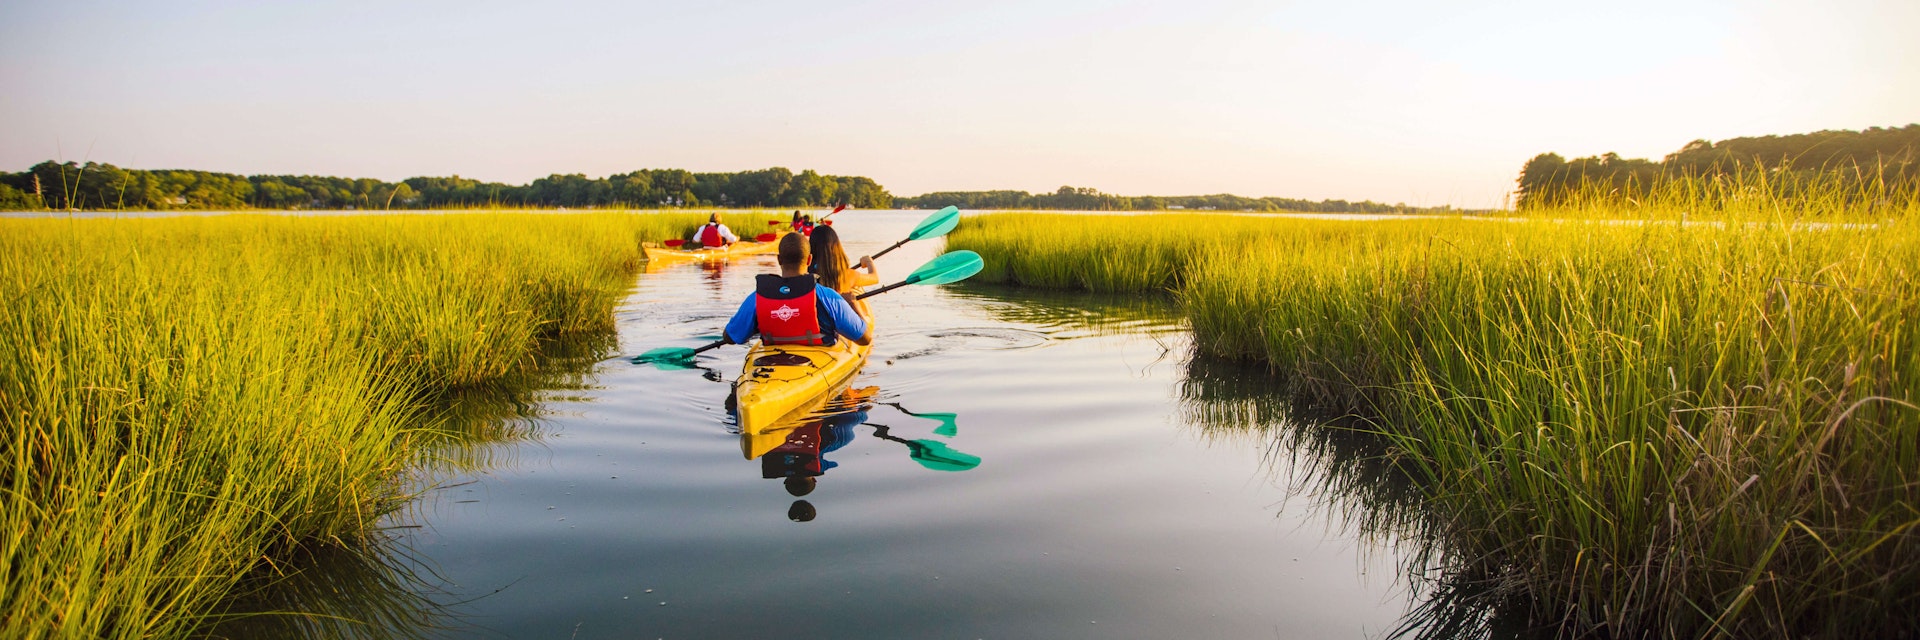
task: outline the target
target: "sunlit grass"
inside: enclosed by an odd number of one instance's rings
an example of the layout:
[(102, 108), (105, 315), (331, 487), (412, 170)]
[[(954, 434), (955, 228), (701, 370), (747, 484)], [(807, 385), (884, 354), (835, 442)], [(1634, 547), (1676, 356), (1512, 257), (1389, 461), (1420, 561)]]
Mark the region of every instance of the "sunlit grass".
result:
[[(1491, 603), (1522, 596), (1530, 623), (1670, 637), (1785, 635), (1849, 637), (1901, 628), (1920, 604), (1920, 334), (1920, 209), (1911, 197), (1781, 201), (1755, 189), (1739, 199), (1664, 193), (1646, 202), (1586, 201), (1520, 221), (1453, 219), (1357, 222), (1247, 218), (997, 215), (970, 218), (950, 243), (985, 255), (993, 277), (1027, 284), (1121, 290), (1173, 287), (1206, 354), (1261, 360), (1305, 400), (1375, 416), (1394, 456), (1422, 488), (1440, 526), (1430, 556), (1453, 576), (1481, 576)], [(1113, 262), (1135, 259), (1152, 276), (1110, 277)]]
[(311, 543), (352, 546), (404, 498), (401, 480), (425, 444), (444, 440), (425, 416), (432, 400), (449, 390), (491, 383), (534, 364), (531, 355), (542, 339), (610, 330), (612, 308), (642, 260), (638, 242), (685, 235), (704, 215), (459, 215), (315, 217), (242, 216), (117, 220), (0, 220), (0, 293), (8, 304), (0, 323), (0, 444), (0, 576), (0, 637), (176, 637), (199, 628), (249, 569)]

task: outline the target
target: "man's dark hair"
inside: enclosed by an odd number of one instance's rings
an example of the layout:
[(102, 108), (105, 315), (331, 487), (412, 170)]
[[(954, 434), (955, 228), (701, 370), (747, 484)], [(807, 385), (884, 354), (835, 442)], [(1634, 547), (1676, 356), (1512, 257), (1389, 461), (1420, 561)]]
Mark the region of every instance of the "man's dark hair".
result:
[(778, 249), (778, 263), (784, 267), (799, 267), (805, 264), (807, 257), (807, 245), (805, 236), (798, 233), (789, 233), (782, 237)]

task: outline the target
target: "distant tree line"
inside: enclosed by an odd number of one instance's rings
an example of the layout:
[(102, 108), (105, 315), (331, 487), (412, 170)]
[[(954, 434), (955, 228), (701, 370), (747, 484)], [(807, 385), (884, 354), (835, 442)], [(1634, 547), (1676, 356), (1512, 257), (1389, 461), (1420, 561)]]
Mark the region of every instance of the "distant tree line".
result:
[(1454, 212), (1450, 207), (1422, 208), (1399, 204), (1390, 205), (1368, 201), (1324, 200), (1317, 202), (1306, 200), (1276, 197), (1253, 198), (1227, 194), (1192, 196), (1125, 196), (1103, 193), (1093, 189), (1062, 186), (1056, 192), (1033, 194), (1021, 190), (936, 192), (913, 197), (894, 198), (895, 206), (903, 208), (932, 208), (952, 205), (967, 209), (1030, 209), (1108, 211), (1200, 210), (1275, 212), (1379, 213)]
[(1621, 157), (1614, 153), (1568, 160), (1555, 153), (1543, 153), (1526, 162), (1518, 179), (1518, 205), (1521, 209), (1560, 204), (1577, 195), (1599, 194), (1635, 198), (1676, 180), (1710, 180), (1716, 177), (1745, 173), (1764, 177), (1774, 187), (1789, 191), (1796, 185), (1842, 180), (1854, 182), (1865, 192), (1911, 188), (1920, 181), (1920, 123), (1894, 128), (1873, 127), (1862, 131), (1830, 130), (1802, 134), (1735, 138), (1716, 142), (1697, 139), (1659, 161)]
[(786, 207), (848, 205), (857, 208), (891, 208), (893, 198), (872, 178), (824, 175), (808, 170), (796, 174), (783, 167), (731, 173), (697, 173), (679, 169), (651, 169), (593, 179), (581, 174), (556, 174), (521, 185), (485, 182), (459, 177), (414, 177), (399, 182), (319, 176), (243, 175), (191, 170), (133, 170), (107, 164), (46, 161), (20, 173), (0, 172), (0, 210), (55, 209), (175, 209), (198, 210), (251, 209), (416, 209), (482, 207)]

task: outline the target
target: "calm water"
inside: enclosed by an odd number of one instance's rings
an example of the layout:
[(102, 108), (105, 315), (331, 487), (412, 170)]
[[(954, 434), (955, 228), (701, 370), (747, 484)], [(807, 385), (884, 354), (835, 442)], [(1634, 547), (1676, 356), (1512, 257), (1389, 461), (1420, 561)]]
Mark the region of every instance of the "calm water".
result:
[[(770, 255), (718, 267), (684, 265), (638, 276), (635, 292), (619, 311), (619, 342), (585, 364), (573, 387), (545, 392), (487, 446), (450, 450), (444, 468), (414, 507), (394, 516), (393, 568), (321, 573), (316, 591), (356, 594), (347, 614), (384, 621), (380, 636), (571, 638), (1375, 638), (1392, 629), (1409, 606), (1392, 540), (1361, 540), (1340, 496), (1315, 493), (1319, 487), (1375, 483), (1364, 475), (1342, 478), (1325, 451), (1273, 433), (1271, 385), (1260, 373), (1189, 361), (1186, 331), (1159, 298), (1049, 294), (988, 286), (908, 287), (872, 299), (879, 327), (872, 359), (854, 382), (866, 411), (834, 420), (844, 444), (822, 456), (831, 464), (812, 491), (798, 498), (747, 458), (723, 405), (745, 347), (730, 346), (702, 355), (702, 370), (663, 370), (629, 363), (624, 356), (661, 346), (695, 346), (716, 333), (759, 273), (775, 269)], [(869, 253), (904, 236), (925, 212), (857, 212), (836, 217), (851, 254)], [(880, 260), (884, 281), (893, 282), (941, 250), (937, 242), (911, 244)], [(908, 454), (931, 444), (981, 460), (969, 470), (922, 464)]]

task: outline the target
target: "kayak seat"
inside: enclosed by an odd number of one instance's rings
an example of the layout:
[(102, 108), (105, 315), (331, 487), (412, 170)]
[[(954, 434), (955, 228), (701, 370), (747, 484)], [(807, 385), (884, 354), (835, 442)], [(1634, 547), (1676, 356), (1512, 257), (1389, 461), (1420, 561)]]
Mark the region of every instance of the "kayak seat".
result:
[(757, 357), (752, 364), (757, 367), (776, 366), (798, 366), (812, 364), (812, 359), (799, 354), (784, 352), (777, 352)]

